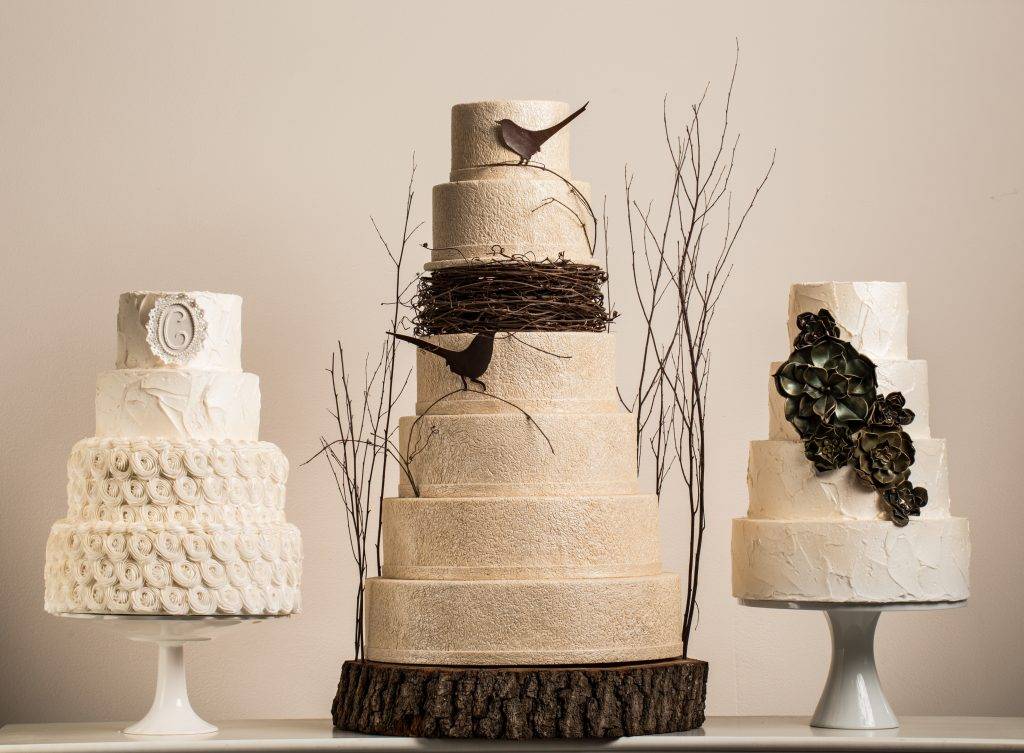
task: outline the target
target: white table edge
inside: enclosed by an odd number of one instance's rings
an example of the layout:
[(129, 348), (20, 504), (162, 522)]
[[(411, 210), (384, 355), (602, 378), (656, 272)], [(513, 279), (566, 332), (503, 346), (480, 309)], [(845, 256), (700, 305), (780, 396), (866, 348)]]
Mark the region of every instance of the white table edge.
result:
[[(496, 741), (402, 738), (331, 733), (329, 719), (296, 719), (223, 722), (223, 732), (211, 736), (177, 737), (133, 737), (120, 735), (118, 730), (128, 723), (9, 724), (0, 728), (0, 753), (119, 753), (138, 750), (150, 753), (200, 753), (254, 751), (273, 753), (280, 751), (350, 751), (354, 753), (383, 753), (389, 751), (427, 751), (434, 753), (487, 749), (497, 751), (527, 750), (534, 751), (806, 751), (815, 750), (838, 751), (1024, 751), (1024, 717), (904, 717), (902, 730), (876, 731), (814, 730), (807, 726), (807, 717), (710, 717), (704, 729), (688, 733), (620, 738), (612, 740), (568, 740)], [(918, 728), (931, 728), (935, 731), (924, 735)], [(75, 740), (76, 729), (88, 734)], [(258, 733), (247, 737), (246, 729)], [(732, 726), (743, 730), (730, 732)]]

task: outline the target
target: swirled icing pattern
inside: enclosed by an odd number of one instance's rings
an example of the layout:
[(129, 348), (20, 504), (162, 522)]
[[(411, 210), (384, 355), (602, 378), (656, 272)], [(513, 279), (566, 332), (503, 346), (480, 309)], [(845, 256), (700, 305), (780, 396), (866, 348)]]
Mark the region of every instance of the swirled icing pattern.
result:
[(300, 608), (301, 544), (298, 530), (283, 519), (288, 460), (273, 443), (237, 441), (88, 438), (76, 444), (68, 459), (68, 515), (53, 526), (47, 545), (45, 573), (45, 606), (48, 611), (129, 614), (289, 614)]

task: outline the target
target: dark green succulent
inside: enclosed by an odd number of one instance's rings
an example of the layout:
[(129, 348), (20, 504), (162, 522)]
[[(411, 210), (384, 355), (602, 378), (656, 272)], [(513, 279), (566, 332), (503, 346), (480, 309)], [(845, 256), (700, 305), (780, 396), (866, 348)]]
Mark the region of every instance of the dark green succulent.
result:
[(900, 527), (907, 525), (910, 516), (919, 516), (922, 508), (927, 505), (928, 497), (927, 490), (921, 487), (914, 487), (909, 481), (899, 486), (882, 492), (883, 501), (889, 512), (890, 518), (894, 524)]
[(915, 449), (909, 434), (899, 428), (893, 428), (869, 426), (859, 431), (855, 438), (852, 461), (854, 469), (861, 480), (880, 491), (892, 490), (903, 486), (909, 481), (910, 471), (915, 458)]
[(832, 426), (820, 425), (804, 440), (804, 449), (806, 458), (813, 462), (816, 470), (820, 472), (835, 470), (846, 465), (851, 460), (853, 449), (853, 440), (849, 431), (845, 426), (840, 424)]
[(818, 313), (804, 312), (798, 316), (796, 322), (799, 332), (794, 341), (794, 347), (802, 347), (814, 344), (827, 337), (838, 339), (841, 334), (832, 314), (826, 309), (820, 309)]
[(863, 425), (866, 421), (870, 406), (875, 399), (877, 382), (874, 362), (861, 354), (849, 343), (827, 336), (812, 344), (796, 348), (774, 375), (777, 390), (786, 399), (785, 414), (802, 438), (807, 438), (821, 425), (830, 426), (841, 424), (851, 432)]
[(915, 415), (912, 410), (905, 408), (906, 400), (902, 393), (897, 391), (886, 395), (878, 395), (870, 407), (867, 419), (867, 423), (872, 426), (894, 428), (907, 425), (913, 422)]

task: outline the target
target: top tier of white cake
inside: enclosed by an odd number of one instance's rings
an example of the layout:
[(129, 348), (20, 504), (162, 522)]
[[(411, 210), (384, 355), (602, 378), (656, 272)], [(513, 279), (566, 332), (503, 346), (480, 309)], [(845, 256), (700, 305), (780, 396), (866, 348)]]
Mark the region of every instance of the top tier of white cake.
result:
[(872, 359), (885, 360), (906, 359), (908, 355), (908, 300), (906, 283), (882, 282), (818, 282), (793, 285), (790, 292), (788, 325), (790, 342), (798, 335), (796, 320), (799, 314), (806, 312), (816, 313), (823, 308), (829, 310), (835, 319), (843, 339), (849, 340), (858, 351)]
[(241, 296), (204, 292), (166, 292), (136, 291), (120, 295), (117, 319), (117, 351), (116, 368), (121, 369), (167, 368), (174, 369), (184, 368), (220, 371), (241, 371)]
[[(499, 100), (459, 104), (452, 107), (451, 128), (451, 181), (500, 177), (509, 169), (498, 167), (483, 167), (497, 163), (517, 162), (520, 157), (501, 143), (499, 120), (508, 119), (527, 129), (536, 130), (549, 127), (559, 122), (570, 113), (569, 105), (563, 102), (532, 100), (505, 101)], [(566, 127), (550, 138), (532, 159), (566, 178), (570, 178), (570, 128)]]

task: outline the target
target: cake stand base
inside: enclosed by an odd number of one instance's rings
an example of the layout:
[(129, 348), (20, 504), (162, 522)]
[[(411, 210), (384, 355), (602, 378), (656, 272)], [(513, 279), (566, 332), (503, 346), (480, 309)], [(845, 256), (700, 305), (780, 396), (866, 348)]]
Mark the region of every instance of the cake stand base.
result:
[(499, 739), (609, 738), (691, 730), (703, 725), (708, 664), (702, 661), (678, 658), (647, 662), (586, 666), (487, 667), (483, 666), (432, 666), (356, 661), (345, 661), (331, 714), (336, 728), (344, 731), (409, 737)]
[(874, 651), (875, 630), (882, 611), (916, 611), (957, 608), (965, 605), (967, 601), (951, 602), (876, 604), (853, 604), (783, 601), (757, 601), (740, 599), (743, 606), (766, 608), (824, 611), (832, 638), (832, 652), (828, 677), (820, 699), (810, 723), (812, 727), (839, 729), (893, 729), (899, 727), (899, 722), (883, 691), (877, 670)]
[(127, 735), (183, 735), (206, 734), (216, 732), (218, 728), (199, 717), (192, 708), (188, 698), (184, 654), (185, 644), (212, 640), (215, 632), (231, 626), (263, 620), (270, 617), (224, 616), (188, 616), (64, 614), (60, 616), (95, 621), (118, 630), (130, 640), (157, 644), (159, 651), (154, 699), (150, 709), (144, 718), (122, 730)]

